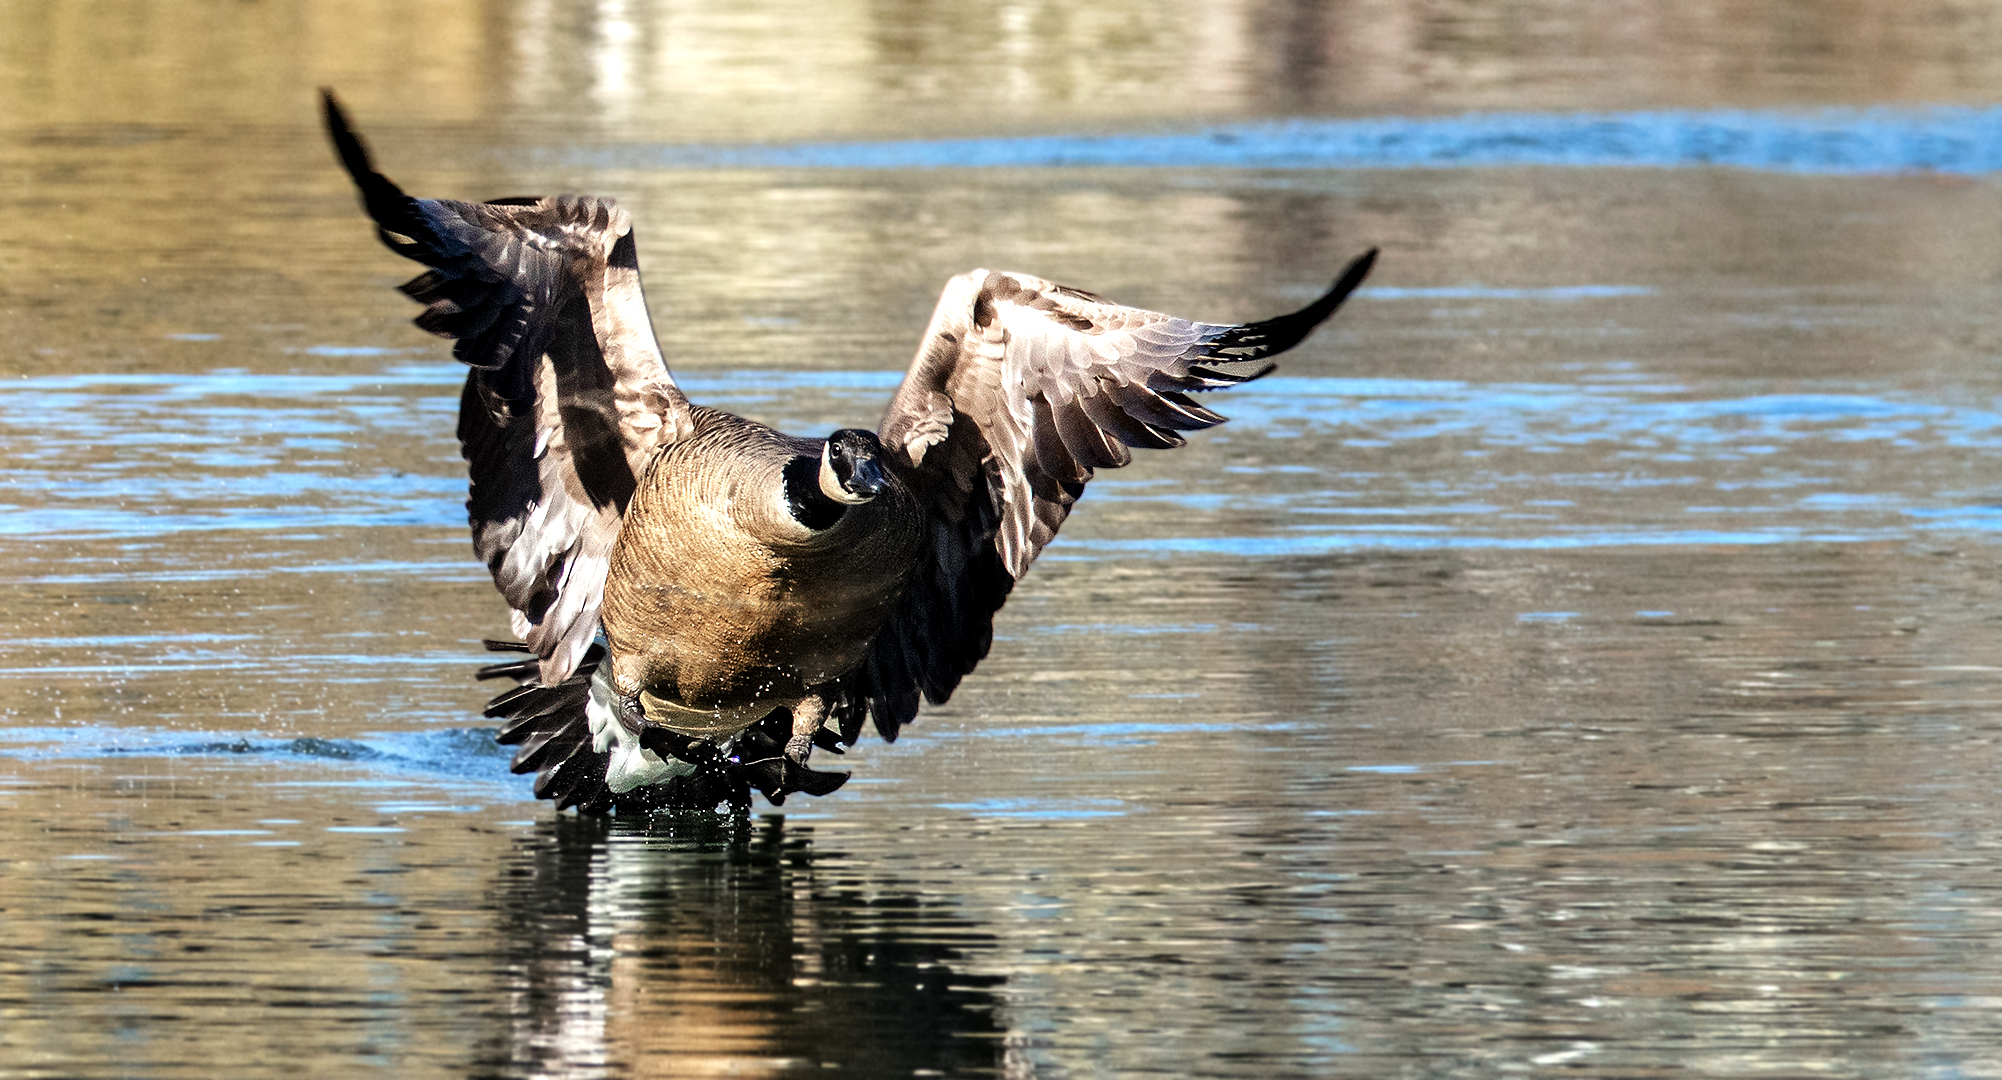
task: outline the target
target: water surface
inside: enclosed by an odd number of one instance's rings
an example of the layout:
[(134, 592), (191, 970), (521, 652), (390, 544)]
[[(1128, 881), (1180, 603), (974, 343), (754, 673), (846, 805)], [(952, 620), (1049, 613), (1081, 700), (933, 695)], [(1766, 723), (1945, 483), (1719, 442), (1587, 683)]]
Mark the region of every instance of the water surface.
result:
[[(1657, 13), (1563, 4), (932, 5), (439, 4), (417, 9), (0, 6), (0, 172), (13, 212), (0, 274), (0, 831), (0, 1073), (27, 1077), (796, 1075), (1219, 1076), (1998, 1075), (2002, 854), (1997, 841), (2002, 392), (2002, 229), (1988, 135), (2002, 91), (1992, 21), (1954, 5), (1695, 4)], [(391, 288), (412, 270), (377, 247), (314, 127), (313, 86), (340, 87), (389, 172), (418, 193), (484, 197), (566, 187), (614, 194), (632, 211), (663, 346), (692, 397), (804, 433), (875, 421), (947, 276), (979, 265), (1024, 269), (1133, 303), (1221, 321), (1297, 307), (1366, 245), (1385, 249), (1370, 286), (1272, 376), (1215, 398), (1233, 423), (1100, 479), (998, 619), (993, 656), (894, 745), (865, 741), (841, 793), (734, 820), (576, 821), (535, 802), (479, 719), (478, 642), (507, 621), (463, 534), (463, 467), (451, 434), (460, 371)]]

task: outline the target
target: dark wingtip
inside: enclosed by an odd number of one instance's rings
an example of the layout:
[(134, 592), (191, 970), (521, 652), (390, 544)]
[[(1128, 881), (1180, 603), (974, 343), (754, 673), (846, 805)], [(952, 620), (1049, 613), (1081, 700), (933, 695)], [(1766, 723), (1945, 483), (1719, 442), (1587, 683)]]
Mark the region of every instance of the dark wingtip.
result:
[(372, 179), (387, 182), (374, 168), (368, 150), (354, 130), (348, 115), (330, 87), (320, 87), (324, 123), (336, 150), (338, 158), (354, 180), (366, 192)]
[[(427, 239), (430, 231), (414, 208), (414, 201), (395, 183), (376, 171), (366, 145), (354, 129), (346, 111), (330, 88), (323, 86), (320, 90), (325, 125), (340, 161), (360, 190), (365, 210), (381, 228), (416, 239)], [(384, 241), (400, 253), (415, 258), (386, 236)]]
[(1360, 285), (1374, 266), (1381, 249), (1373, 247), (1351, 261), (1325, 293), (1302, 309), (1264, 321), (1236, 327), (1217, 338), (1210, 351), (1218, 361), (1231, 362), (1262, 358), (1286, 351), (1299, 343), (1321, 323), (1331, 316)]
[(1372, 269), (1380, 253), (1380, 249), (1373, 246), (1351, 261), (1324, 296), (1312, 306), (1328, 303), (1328, 313), (1332, 313), (1361, 283)]
[(1273, 319), (1262, 325), (1278, 328), (1278, 324), (1288, 324), (1287, 328), (1298, 327), (1297, 335), (1270, 351), (1276, 352), (1292, 346), (1305, 337), (1307, 333), (1334, 313), (1359, 286), (1371, 271), (1380, 253), (1380, 248), (1372, 247), (1351, 261), (1334, 281), (1329, 290), (1306, 307), (1296, 312)]

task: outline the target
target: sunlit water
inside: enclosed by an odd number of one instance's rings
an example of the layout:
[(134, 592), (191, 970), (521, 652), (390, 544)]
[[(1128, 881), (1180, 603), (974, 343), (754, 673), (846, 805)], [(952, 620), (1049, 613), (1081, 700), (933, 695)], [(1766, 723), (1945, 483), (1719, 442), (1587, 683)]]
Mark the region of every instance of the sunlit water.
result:
[[(1231, 1076), (2002, 1076), (2001, 625), (2002, 324), (1991, 51), (1952, 11), (1882, 47), (1891, 11), (1752, 5), (1710, 37), (1664, 15), (1595, 22), (1558, 4), (1479, 12), (1218, 5), (999, 10), (991, 24), (917, 6), (439, 8), (393, 41), (356, 18), (157, 9), (154, 28), (1, 2), (8, 19), (0, 173), (20, 198), (0, 267), (0, 833), (0, 1074), (23, 1077), (796, 1075)], [(894, 745), (864, 741), (843, 791), (735, 820), (577, 821), (534, 801), (480, 721), (479, 638), (505, 632), (505, 613), (465, 541), (454, 366), (391, 288), (410, 270), (376, 246), (312, 125), (317, 81), (349, 92), (388, 172), (421, 193), (489, 196), (576, 186), (614, 194), (633, 212), (661, 339), (692, 397), (804, 433), (875, 421), (948, 274), (1003, 265), (1196, 318), (1247, 319), (1298, 306), (1365, 245), (1386, 251), (1369, 287), (1274, 375), (1211, 400), (1233, 423), (1101, 478), (1000, 616), (993, 656)]]

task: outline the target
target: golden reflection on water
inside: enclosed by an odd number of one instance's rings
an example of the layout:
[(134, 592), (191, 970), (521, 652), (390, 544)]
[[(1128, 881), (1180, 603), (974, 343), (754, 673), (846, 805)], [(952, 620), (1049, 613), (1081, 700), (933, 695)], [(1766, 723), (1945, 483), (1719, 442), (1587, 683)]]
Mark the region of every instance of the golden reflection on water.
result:
[(303, 92), (323, 83), (342, 87), (365, 113), (390, 110), (402, 118), (560, 130), (574, 137), (749, 140), (1041, 130), (1240, 116), (1435, 112), (1444, 110), (1988, 101), (2002, 83), (2002, 22), (1987, 5), (1958, 0), (1841, 3), (1794, 0), (1609, 5), (1556, 0), (1486, 4), (1436, 0), (1308, 0), (1025, 2), (977, 6), (922, 0), (769, 0), (754, 3), (524, 2), (93, 3), (11, 0), (1, 6), (0, 95), (14, 105), (0, 125), (297, 124)]

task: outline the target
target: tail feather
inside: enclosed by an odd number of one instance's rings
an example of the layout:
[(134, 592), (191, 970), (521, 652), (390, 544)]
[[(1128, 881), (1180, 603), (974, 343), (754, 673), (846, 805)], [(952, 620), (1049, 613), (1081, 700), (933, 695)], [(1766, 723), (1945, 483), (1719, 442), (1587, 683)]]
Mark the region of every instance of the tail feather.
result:
[[(602, 641), (593, 643), (571, 676), (553, 687), (541, 684), (537, 662), (534, 658), (480, 668), (479, 678), (508, 676), (521, 683), (489, 700), (483, 715), (503, 721), (495, 741), (517, 748), (509, 768), (516, 774), (536, 773), (533, 792), (563, 808), (590, 815), (642, 813), (658, 810), (707, 810), (726, 802), (739, 809), (748, 808), (751, 788), (758, 789), (776, 806), (792, 791), (821, 796), (841, 786), (848, 774), (810, 770), (785, 759), (781, 751), (792, 720), (787, 710), (777, 708), (763, 722), (741, 734), (726, 757), (712, 753), (699, 761), (696, 773), (620, 794), (610, 790), (605, 779), (612, 755), (593, 750), (589, 710), (592, 684), (607, 656)], [(646, 729), (659, 739), (648, 748), (693, 761), (689, 754), (667, 745), (670, 732), (656, 726)], [(487, 641), (489, 652), (528, 652), (519, 643)], [(839, 751), (829, 732), (815, 743)]]
[(508, 678), (523, 679), (539, 672), (539, 660), (532, 659), (484, 666), (476, 671), (475, 678), (482, 681), (504, 677)]
[[(594, 644), (570, 677), (553, 687), (540, 684), (537, 663), (534, 659), (482, 668), (478, 677), (489, 678), (496, 669), (512, 669), (500, 673), (526, 681), (492, 699), (483, 712), (487, 717), (507, 720), (496, 734), (497, 743), (519, 747), (509, 767), (516, 773), (537, 772), (536, 796), (556, 800), (560, 809), (576, 806), (582, 813), (601, 815), (613, 810), (617, 797), (604, 783), (610, 755), (593, 750), (587, 708), (590, 683), (605, 655), (602, 645)], [(526, 651), (524, 646), (488, 641), (489, 651)]]

